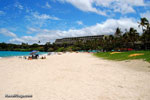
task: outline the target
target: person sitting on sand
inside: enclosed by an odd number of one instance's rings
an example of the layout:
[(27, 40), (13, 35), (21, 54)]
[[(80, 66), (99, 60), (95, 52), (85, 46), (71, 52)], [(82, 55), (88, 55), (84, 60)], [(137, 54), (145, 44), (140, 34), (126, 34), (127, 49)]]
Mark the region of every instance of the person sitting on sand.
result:
[(29, 55), (28, 60), (32, 60), (32, 56), (31, 58)]
[(39, 57), (39, 55), (37, 53), (35, 56), (35, 59), (38, 59)]
[(42, 56), (41, 59), (46, 59), (46, 56)]
[(24, 58), (25, 59), (27, 59), (25, 55)]

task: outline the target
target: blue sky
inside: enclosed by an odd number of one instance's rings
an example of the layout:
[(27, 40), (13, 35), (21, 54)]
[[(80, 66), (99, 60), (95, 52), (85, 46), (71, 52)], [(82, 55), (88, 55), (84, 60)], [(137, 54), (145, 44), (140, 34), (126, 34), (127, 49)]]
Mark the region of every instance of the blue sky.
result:
[(91, 35), (112, 34), (114, 33), (116, 28), (120, 27), (123, 31), (132, 27), (138, 30), (140, 34), (141, 30), (138, 26), (138, 22), (141, 17), (146, 17), (150, 22), (150, 0), (0, 0), (0, 42), (15, 43), (21, 43), (23, 42), (32, 44), (41, 41), (42, 43), (55, 41), (55, 39), (66, 37), (83, 36)]

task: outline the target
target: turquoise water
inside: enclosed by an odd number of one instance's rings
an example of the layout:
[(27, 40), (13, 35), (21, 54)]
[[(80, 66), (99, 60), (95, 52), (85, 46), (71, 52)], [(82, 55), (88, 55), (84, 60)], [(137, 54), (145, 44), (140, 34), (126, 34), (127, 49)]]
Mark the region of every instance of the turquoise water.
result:
[[(30, 55), (31, 52), (26, 52), (12, 51), (0, 51), (0, 57), (5, 57), (18, 56), (26, 56)], [(38, 52), (38, 54), (46, 54), (48, 52)]]

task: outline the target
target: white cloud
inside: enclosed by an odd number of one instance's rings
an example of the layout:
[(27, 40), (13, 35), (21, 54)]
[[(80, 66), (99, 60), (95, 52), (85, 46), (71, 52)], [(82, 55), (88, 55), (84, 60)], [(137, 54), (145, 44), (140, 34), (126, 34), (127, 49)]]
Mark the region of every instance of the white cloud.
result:
[(83, 23), (84, 22), (80, 21), (75, 22), (79, 25), (83, 25)]
[(29, 27), (27, 33), (47, 33), (56, 32), (51, 30), (46, 29), (42, 29), (38, 28)]
[(49, 20), (47, 19), (56, 20), (60, 20), (60, 19), (54, 16), (52, 16), (45, 14), (39, 14), (38, 12), (34, 12), (33, 14), (32, 12), (33, 17), (38, 19)]
[(117, 3), (119, 4), (117, 4), (113, 6), (114, 12), (119, 12), (123, 14), (130, 13), (134, 13), (135, 11), (131, 5), (127, 4)]
[(4, 28), (0, 28), (0, 34), (10, 37), (17, 37), (15, 33), (11, 32), (8, 30)]
[(150, 11), (148, 11), (139, 15), (141, 15), (141, 17), (146, 17), (150, 23)]
[[(119, 12), (124, 14), (127, 13), (131, 13), (135, 12), (134, 7), (137, 6), (145, 6), (144, 0), (58, 0), (58, 1), (71, 3), (74, 6), (79, 9), (83, 11), (90, 12), (94, 12), (101, 15), (106, 15), (107, 11), (98, 9), (98, 7), (102, 8), (113, 9), (114, 12)], [(94, 6), (95, 5), (97, 6)]]
[(19, 9), (22, 10), (25, 8), (18, 2), (16, 2), (14, 6)]
[(34, 32), (36, 33), (35, 36), (24, 36), (20, 38), (15, 38), (11, 40), (10, 41), (10, 42), (14, 42), (16, 43), (20, 41), (24, 41), (30, 43), (36, 43), (40, 40), (43, 43), (50, 41), (52, 42), (53, 41), (56, 39), (60, 38), (69, 37), (85, 36), (94, 35), (103, 35), (114, 34), (117, 27), (118, 27), (122, 29), (122, 31), (125, 31), (125, 29), (130, 29), (130, 27), (132, 27), (138, 30), (138, 32), (142, 32), (142, 31), (139, 27), (138, 29), (138, 24), (136, 20), (129, 18), (122, 18), (117, 20), (115, 19), (109, 19), (102, 23), (97, 23), (96, 25), (80, 29), (70, 29), (66, 31), (56, 30), (40, 29), (30, 28), (29, 30), (30, 32)]
[(46, 26), (49, 22), (50, 24), (51, 20), (57, 21), (62, 19), (60, 19), (60, 18), (46, 14), (41, 14), (38, 12), (32, 12), (32, 10), (29, 14), (31, 15), (26, 15), (25, 18), (28, 22), (29, 20), (30, 25), (29, 23), (29, 26), (35, 27), (39, 27)]
[(27, 33), (31, 34), (34, 33), (38, 31), (38, 29), (30, 27), (29, 26)]
[(90, 0), (61, 0), (59, 1), (71, 3), (72, 5), (83, 11), (88, 12), (94, 12), (101, 15), (105, 15), (107, 14), (103, 11), (99, 10), (92, 6), (94, 2), (95, 1)]
[(15, 39), (12, 39), (8, 42), (19, 43), (25, 43), (25, 40), (23, 39), (17, 38), (13, 38)]

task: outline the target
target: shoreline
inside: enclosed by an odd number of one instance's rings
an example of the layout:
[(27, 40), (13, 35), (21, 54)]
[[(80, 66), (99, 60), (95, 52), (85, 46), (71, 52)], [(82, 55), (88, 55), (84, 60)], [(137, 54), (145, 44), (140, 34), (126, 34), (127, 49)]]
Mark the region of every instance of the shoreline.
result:
[[(24, 51), (26, 52), (21, 51), (0, 51), (0, 57), (3, 58), (17, 57), (30, 56), (30, 53), (32, 52), (26, 51), (28, 52)], [(46, 54), (49, 52), (40, 52), (37, 54), (41, 55)], [(4, 52), (4, 54), (2, 53)]]
[[(52, 52), (52, 54), (51, 55), (45, 54), (39, 54), (39, 57), (44, 56), (46, 56), (47, 59), (48, 57), (48, 59), (54, 56), (60, 56), (61, 58), (61, 55), (70, 54), (75, 54), (73, 55), (79, 54), (83, 54), (90, 55), (95, 58), (101, 60), (110, 62), (115, 63), (126, 65), (127, 67), (132, 66), (138, 68), (140, 66), (144, 66), (145, 63), (145, 66), (148, 66), (144, 68), (150, 68), (150, 63), (142, 59), (136, 59), (122, 60), (112, 60), (106, 59), (99, 57), (97, 57), (91, 53), (83, 52), (78, 53), (74, 52), (65, 52), (67, 53), (59, 52)], [(4, 57), (0, 57), (0, 59), (16, 59), (17, 58), (22, 59), (23, 57), (27, 57), (32, 55), (27, 55), (25, 56), (14, 56)], [(37, 58), (39, 59), (41, 58)]]
[[(10, 58), (19, 57), (27, 57), (32, 55), (20, 55), (18, 56), (8, 56), (0, 57), (0, 59), (6, 58)], [(46, 54), (39, 54), (39, 56), (44, 55), (48, 55)]]

